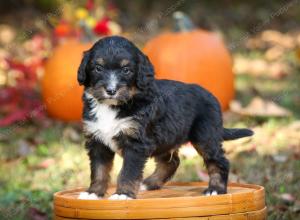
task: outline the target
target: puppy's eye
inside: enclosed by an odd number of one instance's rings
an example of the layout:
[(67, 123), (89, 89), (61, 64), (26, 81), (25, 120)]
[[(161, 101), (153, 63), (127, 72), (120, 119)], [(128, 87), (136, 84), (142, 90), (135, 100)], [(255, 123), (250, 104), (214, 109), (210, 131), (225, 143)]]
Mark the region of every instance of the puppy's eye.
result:
[(104, 70), (104, 67), (100, 65), (96, 65), (95, 70), (98, 72), (100, 72)]
[(125, 75), (127, 75), (131, 73), (131, 71), (129, 67), (123, 67), (122, 70)]

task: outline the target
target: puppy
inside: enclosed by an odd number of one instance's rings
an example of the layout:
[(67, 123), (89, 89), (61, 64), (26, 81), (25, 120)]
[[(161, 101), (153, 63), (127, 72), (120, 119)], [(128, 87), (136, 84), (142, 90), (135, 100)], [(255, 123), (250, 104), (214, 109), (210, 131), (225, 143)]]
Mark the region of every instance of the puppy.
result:
[[(227, 184), (229, 168), (229, 162), (225, 157), (221, 142), (253, 135), (253, 131), (246, 129), (229, 129), (223, 128), (221, 110), (217, 99), (209, 92), (197, 85), (168, 80), (157, 80), (154, 76), (154, 69), (149, 59), (132, 43), (123, 37), (114, 36), (100, 39), (90, 50), (85, 52), (78, 71), (78, 83), (84, 86), (83, 103), (84, 101), (83, 121), (86, 138), (86, 146), (90, 160), (91, 176), (90, 189), (79, 198), (96, 198), (103, 197), (107, 190), (110, 178), (109, 174), (111, 170), (115, 153), (120, 154), (123, 158), (123, 165), (117, 180), (116, 192), (109, 198), (117, 200), (130, 199), (135, 198), (140, 187), (147, 190), (153, 190), (161, 188), (174, 174), (179, 165), (178, 149), (183, 143), (191, 142), (194, 147), (203, 158), (210, 178), (208, 188), (203, 192), (207, 195), (223, 194), (227, 192)], [(156, 168), (153, 174), (143, 181), (143, 170), (148, 157), (154, 157), (156, 162)]]

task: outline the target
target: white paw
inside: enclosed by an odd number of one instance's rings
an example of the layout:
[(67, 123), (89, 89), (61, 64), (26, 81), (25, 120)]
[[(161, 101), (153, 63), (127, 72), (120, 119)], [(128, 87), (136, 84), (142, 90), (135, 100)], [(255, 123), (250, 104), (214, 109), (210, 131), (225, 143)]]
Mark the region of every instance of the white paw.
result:
[(139, 192), (140, 191), (147, 191), (148, 190), (146, 185), (144, 184), (140, 184)]
[(218, 195), (217, 191), (213, 190), (215, 191), (210, 192), (206, 192), (206, 194), (204, 195), (209, 196)]
[(89, 194), (88, 192), (81, 192), (78, 197), (78, 199), (85, 200), (95, 200), (102, 199), (100, 198), (94, 193)]
[(112, 195), (107, 199), (112, 200), (132, 200), (132, 198), (124, 194), (114, 194)]

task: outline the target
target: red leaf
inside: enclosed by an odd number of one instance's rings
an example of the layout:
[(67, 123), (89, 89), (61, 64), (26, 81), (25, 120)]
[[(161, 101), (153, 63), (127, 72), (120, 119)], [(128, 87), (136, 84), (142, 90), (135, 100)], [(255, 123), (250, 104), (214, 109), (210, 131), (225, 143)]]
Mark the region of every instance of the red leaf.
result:
[(13, 103), (18, 102), (18, 92), (16, 88), (10, 87), (5, 87), (7, 88), (2, 88), (0, 93), (0, 104), (3, 108), (3, 105), (9, 103)]
[(26, 120), (31, 119), (42, 119), (44, 116), (44, 109), (40, 99), (36, 92), (32, 88), (20, 85), (16, 88), (12, 87), (4, 88), (0, 90), (0, 99), (1, 111), (0, 113), (5, 115), (0, 121), (0, 127), (8, 126), (18, 121)]
[(15, 111), (1, 119), (0, 120), (0, 127), (4, 127), (12, 124), (18, 121), (20, 121), (25, 120), (28, 114), (28, 110), (19, 110)]

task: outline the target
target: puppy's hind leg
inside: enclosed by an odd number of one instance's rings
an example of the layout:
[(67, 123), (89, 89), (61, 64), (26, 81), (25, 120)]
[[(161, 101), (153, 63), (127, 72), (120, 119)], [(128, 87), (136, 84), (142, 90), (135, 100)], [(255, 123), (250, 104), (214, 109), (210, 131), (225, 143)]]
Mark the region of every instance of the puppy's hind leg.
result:
[(227, 187), (229, 168), (229, 161), (225, 158), (223, 149), (222, 148), (222, 139), (219, 135), (215, 128), (210, 129), (202, 129), (197, 130), (196, 137), (194, 134), (194, 138), (191, 142), (197, 151), (203, 158), (208, 171), (209, 177), (209, 184), (208, 188), (204, 192), (205, 195), (227, 194)]
[(142, 185), (141, 186), (141, 190), (154, 190), (159, 189), (173, 176), (177, 169), (180, 163), (180, 160), (178, 154), (178, 150), (173, 151), (175, 152), (168, 153), (155, 157), (156, 164), (156, 168), (154, 172), (154, 173), (144, 180)]

